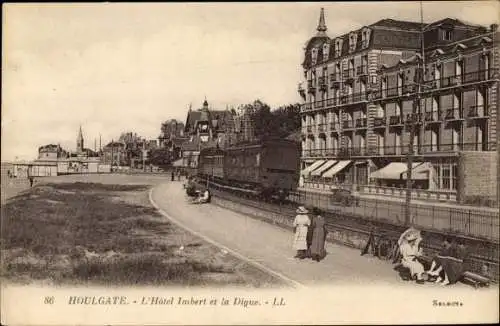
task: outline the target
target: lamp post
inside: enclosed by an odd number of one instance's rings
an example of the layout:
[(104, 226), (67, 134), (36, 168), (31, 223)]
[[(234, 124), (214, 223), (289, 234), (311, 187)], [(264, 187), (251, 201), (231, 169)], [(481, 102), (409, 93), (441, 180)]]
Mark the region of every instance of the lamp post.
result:
[(414, 147), (415, 129), (417, 126), (417, 113), (421, 113), (421, 107), (422, 91), (424, 79), (425, 65), (424, 38), (424, 30), (425, 28), (423, 24), (423, 4), (421, 0), (420, 5), (421, 31), (420, 30), (421, 52), (421, 57), (417, 67), (417, 75), (416, 104), (414, 101), (412, 108), (412, 115), (410, 120), (407, 119), (407, 123), (410, 130), (409, 146), (407, 156), (407, 174), (406, 187), (405, 210), (405, 225), (408, 226), (413, 223), (411, 216), (411, 206), (412, 180), (412, 172), (414, 156)]

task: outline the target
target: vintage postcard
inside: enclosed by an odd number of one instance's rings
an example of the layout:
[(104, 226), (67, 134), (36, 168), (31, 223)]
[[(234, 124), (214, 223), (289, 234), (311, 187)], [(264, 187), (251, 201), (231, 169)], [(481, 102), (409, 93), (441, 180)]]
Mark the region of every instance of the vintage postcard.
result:
[(11, 3), (3, 5), (1, 168), (1, 323), (6, 325), (309, 324), (429, 324), (498, 323), (499, 319), (499, 94), (499, 3), (495, 1), (405, 2), (211, 3)]

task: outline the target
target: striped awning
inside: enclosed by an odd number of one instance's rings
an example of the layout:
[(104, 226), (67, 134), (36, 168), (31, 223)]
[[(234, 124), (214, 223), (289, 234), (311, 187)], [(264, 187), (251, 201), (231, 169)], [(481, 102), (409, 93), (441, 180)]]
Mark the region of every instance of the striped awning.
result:
[[(427, 162), (423, 162), (425, 163), (416, 163), (420, 165), (416, 166), (413, 166), (412, 173), (412, 180), (428, 180), (429, 178), (429, 174), (432, 167), (431, 163)], [(402, 175), (402, 179), (407, 179), (407, 171), (405, 171)]]
[(301, 175), (305, 176), (309, 175), (309, 173), (321, 166), (324, 162), (325, 164), (325, 160), (320, 160), (316, 161), (312, 164), (301, 171)]
[(322, 165), (318, 168), (311, 172), (311, 176), (321, 176), (322, 173), (326, 171), (336, 163), (338, 162), (334, 160), (328, 160), (327, 162)]
[[(401, 162), (392, 162), (386, 166), (370, 174), (370, 178), (381, 179), (385, 179), (398, 180), (407, 178), (406, 171), (407, 173), (407, 163)], [(425, 172), (429, 170), (428, 165), (424, 163), (412, 163), (412, 179), (417, 180), (424, 180), (428, 178)]]
[(348, 166), (351, 162), (350, 160), (342, 160), (337, 163), (327, 171), (324, 173), (322, 177), (325, 178), (331, 178)]

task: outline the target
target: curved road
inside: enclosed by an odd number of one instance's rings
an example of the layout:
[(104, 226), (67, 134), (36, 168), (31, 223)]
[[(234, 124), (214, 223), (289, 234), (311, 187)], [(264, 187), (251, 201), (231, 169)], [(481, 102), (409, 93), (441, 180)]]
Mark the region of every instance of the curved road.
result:
[[(195, 205), (188, 203), (181, 182), (169, 182), (157, 186), (151, 190), (150, 199), (155, 206), (166, 216), (189, 230), (220, 246), (227, 248), (239, 257), (255, 263), (260, 267), (283, 278), (294, 285), (333, 284), (376, 284), (399, 285), (415, 287), (414, 283), (401, 281), (390, 263), (369, 256), (360, 256), (360, 251), (334, 244), (327, 243), (328, 256), (322, 261), (318, 263), (311, 260), (300, 260), (292, 258), (295, 253), (292, 248), (292, 233), (287, 230), (211, 204)], [(457, 288), (472, 288), (458, 283)], [(432, 287), (440, 285), (427, 284)]]

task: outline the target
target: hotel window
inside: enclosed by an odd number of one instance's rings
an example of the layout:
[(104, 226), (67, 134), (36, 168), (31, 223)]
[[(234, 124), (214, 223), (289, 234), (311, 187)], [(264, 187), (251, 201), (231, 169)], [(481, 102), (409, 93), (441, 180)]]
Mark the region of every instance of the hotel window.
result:
[(378, 134), (378, 133), (376, 134), (377, 138), (377, 142), (378, 154), (380, 155), (384, 155), (385, 141), (384, 137), (385, 138), (383, 134)]
[(335, 68), (335, 72), (336, 80), (339, 81), (340, 81), (341, 77), (341, 64), (339, 61), (337, 64), (336, 62)]
[(335, 41), (335, 57), (339, 57), (341, 56), (342, 44), (341, 39), (340, 41), (339, 39)]
[(384, 105), (383, 105), (379, 103), (377, 106), (376, 117), (381, 118), (385, 117), (385, 109)]
[(382, 76), (381, 79), (382, 96), (382, 97), (386, 97), (387, 95), (387, 78), (386, 76)]
[(401, 131), (396, 131), (394, 134), (394, 139), (395, 153), (398, 154), (396, 155), (401, 154), (401, 139), (402, 135)]
[(452, 130), (452, 140), (451, 138), (452, 143), (452, 147), (453, 151), (458, 151), (460, 148), (461, 139), (460, 134), (460, 127), (453, 127)]
[(439, 134), (438, 129), (432, 129), (430, 130), (431, 142), (431, 146), (430, 150), (433, 151), (438, 151), (439, 143), (438, 145), (439, 138)]
[(475, 136), (476, 146), (475, 146), (477, 151), (482, 151), (487, 150), (487, 145), (485, 129), (485, 125), (483, 124), (479, 124), (476, 128), (476, 134)]
[(396, 84), (398, 95), (401, 96), (403, 92), (402, 92), (404, 76), (404, 72), (401, 72), (397, 74), (397, 86)]

